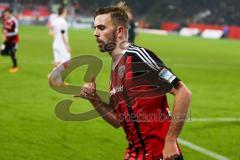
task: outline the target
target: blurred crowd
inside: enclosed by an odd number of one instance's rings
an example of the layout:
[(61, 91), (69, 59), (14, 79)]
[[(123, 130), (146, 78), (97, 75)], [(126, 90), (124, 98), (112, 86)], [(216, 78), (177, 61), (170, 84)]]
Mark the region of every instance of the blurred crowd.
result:
[[(125, 0), (132, 10), (134, 19), (140, 22), (144, 22), (145, 26), (153, 28), (159, 28), (160, 24), (167, 21), (176, 22), (181, 24), (188, 23), (203, 23), (207, 24), (230, 25), (240, 25), (240, 0), (199, 0), (195, 1), (191, 0), (153, 0), (149, 1), (143, 0)], [(115, 4), (120, 0), (54, 0), (0, 0), (0, 5), (3, 4), (9, 3), (12, 8), (17, 12), (24, 16), (27, 15), (35, 15), (36, 20), (40, 20), (44, 17), (48, 16), (57, 8), (56, 5), (62, 3), (66, 3), (70, 9), (72, 17), (91, 17), (94, 10), (99, 7), (105, 6), (111, 4)]]
[(240, 25), (240, 1), (238, 0), (200, 0), (196, 1), (188, 0), (180, 0), (178, 4), (176, 5), (172, 5), (168, 6), (169, 11), (168, 13), (168, 17), (165, 17), (165, 21), (166, 20), (183, 23), (185, 22), (190, 23), (203, 23), (207, 24), (228, 25)]

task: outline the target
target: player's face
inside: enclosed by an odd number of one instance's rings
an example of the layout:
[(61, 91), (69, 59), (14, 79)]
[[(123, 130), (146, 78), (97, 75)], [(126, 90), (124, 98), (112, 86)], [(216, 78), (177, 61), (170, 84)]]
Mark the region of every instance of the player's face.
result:
[(7, 11), (3, 13), (5, 14), (4, 15), (3, 14), (4, 18), (9, 19), (11, 14)]
[(95, 30), (94, 35), (96, 37), (96, 41), (101, 52), (110, 52), (115, 49), (116, 45), (117, 38), (116, 37), (116, 27), (114, 27), (112, 23), (110, 14), (103, 14), (95, 17), (94, 26)]

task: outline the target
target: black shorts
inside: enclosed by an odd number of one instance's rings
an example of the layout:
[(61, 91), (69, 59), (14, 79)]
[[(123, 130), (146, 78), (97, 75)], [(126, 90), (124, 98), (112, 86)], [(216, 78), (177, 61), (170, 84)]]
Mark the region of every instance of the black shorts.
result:
[[(180, 154), (177, 158), (173, 159), (175, 160), (184, 160), (184, 159), (181, 153)], [(162, 158), (160, 158), (160, 160), (162, 160)], [(158, 159), (159, 160), (159, 157)], [(154, 160), (155, 160), (155, 159), (154, 158)]]
[(184, 160), (182, 154), (181, 154), (174, 160)]
[[(125, 155), (124, 160), (160, 160), (164, 159), (162, 157), (162, 155), (156, 156), (152, 154), (151, 155), (151, 151), (148, 153), (144, 152), (141, 148), (135, 148), (131, 150), (130, 148), (127, 148)], [(176, 158), (173, 160), (184, 160), (183, 156), (180, 152), (180, 155)]]
[(3, 56), (7, 56), (16, 51), (17, 45), (15, 42), (6, 42), (6, 41), (2, 44), (1, 51), (1, 55)]

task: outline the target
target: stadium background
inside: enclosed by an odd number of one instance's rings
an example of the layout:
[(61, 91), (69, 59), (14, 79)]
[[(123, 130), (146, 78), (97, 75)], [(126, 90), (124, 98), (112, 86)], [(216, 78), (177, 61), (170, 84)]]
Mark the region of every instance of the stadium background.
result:
[[(68, 4), (70, 14), (68, 20), (71, 27), (69, 33), (70, 42), (73, 57), (81, 55), (93, 55), (99, 57), (104, 63), (101, 73), (97, 79), (98, 88), (107, 91), (110, 61), (109, 55), (100, 54), (95, 43), (91, 28), (92, 22), (92, 11), (98, 7), (116, 3), (118, 1), (98, 0), (79, 0), (63, 2), (54, 0), (50, 1), (24, 1), (20, 0), (4, 1), (0, 0), (0, 11), (10, 6), (14, 9), (14, 14), (20, 19), (20, 42), (18, 54), (20, 70), (17, 74), (10, 74), (7, 69), (11, 66), (10, 59), (0, 56), (0, 159), (6, 160), (49, 159), (77, 159), (88, 160), (97, 159), (102, 160), (111, 159), (115, 160), (122, 159), (126, 145), (123, 133), (121, 129), (116, 130), (112, 128), (99, 118), (84, 122), (63, 121), (57, 118), (54, 112), (55, 104), (64, 99), (70, 99), (74, 101), (71, 111), (75, 113), (83, 112), (92, 108), (90, 104), (86, 101), (74, 99), (71, 95), (60, 94), (51, 89), (48, 84), (47, 75), (52, 70), (52, 40), (48, 33), (46, 24), (51, 11), (56, 11), (57, 6), (61, 3)], [(240, 156), (239, 150), (240, 114), (238, 99), (240, 95), (239, 83), (239, 70), (240, 66), (239, 59), (240, 5), (238, 0), (200, 0), (196, 1), (190, 0), (154, 0), (150, 1), (136, 0), (126, 0), (127, 4), (131, 7), (139, 28), (135, 43), (151, 49), (159, 55), (192, 90), (193, 96), (189, 118), (181, 135), (180, 140), (185, 159), (198, 160), (224, 159), (239, 160)], [(79, 85), (83, 84), (83, 76), (86, 68), (82, 67), (74, 71), (69, 78), (72, 84)], [(208, 38), (200, 38), (206, 29), (210, 30), (210, 34), (220, 31), (220, 35)], [(194, 33), (192, 29), (198, 29)], [(173, 99), (169, 97), (171, 104)]]

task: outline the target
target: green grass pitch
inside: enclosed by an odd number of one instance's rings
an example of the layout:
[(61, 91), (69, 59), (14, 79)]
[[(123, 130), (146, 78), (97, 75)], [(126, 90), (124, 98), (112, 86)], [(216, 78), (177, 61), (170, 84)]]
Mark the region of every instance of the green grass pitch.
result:
[[(53, 66), (52, 41), (48, 35), (48, 31), (46, 27), (21, 26), (20, 31), (20, 42), (18, 55), (20, 70), (17, 74), (11, 74), (7, 71), (11, 66), (9, 57), (0, 57), (0, 160), (77, 160), (118, 160), (122, 159), (127, 145), (122, 129), (114, 129), (99, 118), (84, 122), (75, 122), (63, 121), (57, 118), (54, 113), (55, 104), (64, 99), (70, 99), (74, 100), (72, 111), (76, 113), (86, 111), (92, 108), (88, 102), (83, 100), (75, 99), (70, 95), (66, 95), (56, 92), (49, 87), (47, 77)], [(193, 94), (191, 106), (191, 118), (207, 118), (240, 117), (239, 101), (240, 93), (240, 41), (224, 40), (208, 40), (195, 37), (191, 38), (186, 38), (175, 36), (161, 36), (155, 35), (139, 34), (136, 43), (152, 50), (188, 85)], [(240, 142), (239, 138), (240, 126), (240, 122), (190, 122), (186, 122), (181, 138), (206, 149), (227, 157), (232, 160), (240, 160)], [(71, 29), (69, 33), (71, 48), (72, 46), (72, 56), (85, 55), (93, 55), (102, 59), (104, 63), (103, 69), (97, 79), (97, 88), (107, 91), (109, 80), (110, 57), (106, 54), (100, 53), (90, 30), (77, 30)], [(210, 157), (185, 146), (181, 145), (186, 160), (210, 160), (215, 159)], [(79, 85), (83, 83), (84, 68), (79, 68), (70, 75), (69, 80), (73, 84)], [(169, 96), (170, 103), (172, 104), (172, 98)]]

